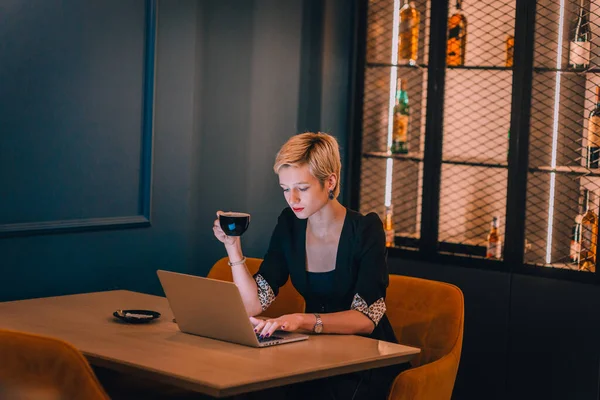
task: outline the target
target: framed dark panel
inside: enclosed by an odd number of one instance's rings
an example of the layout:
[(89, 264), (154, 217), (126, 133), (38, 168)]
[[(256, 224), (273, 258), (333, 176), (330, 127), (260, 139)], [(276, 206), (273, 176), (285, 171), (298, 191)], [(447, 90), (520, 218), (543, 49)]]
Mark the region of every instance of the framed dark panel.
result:
[[(2, 184), (0, 188), (0, 237), (63, 232), (68, 231), (150, 226), (152, 183), (152, 154), (156, 18), (156, 0), (139, 0), (135, 2), (109, 4), (76, 2), (63, 4), (59, 7), (49, 3), (33, 12), (16, 4), (8, 5), (1, 30), (13, 30), (11, 37), (18, 38), (19, 42), (7, 42), (3, 48), (7, 55), (0, 70), (6, 84), (0, 98), (5, 113), (0, 113), (1, 124), (4, 130), (0, 150)], [(25, 27), (34, 27), (16, 36), (14, 31)], [(139, 19), (137, 24), (122, 20), (130, 17)], [(113, 26), (113, 31), (103, 35), (107, 25)], [(118, 13), (118, 7), (126, 7), (123, 13)], [(114, 45), (115, 38), (119, 38), (119, 46)], [(139, 131), (139, 135), (129, 133), (133, 131)]]

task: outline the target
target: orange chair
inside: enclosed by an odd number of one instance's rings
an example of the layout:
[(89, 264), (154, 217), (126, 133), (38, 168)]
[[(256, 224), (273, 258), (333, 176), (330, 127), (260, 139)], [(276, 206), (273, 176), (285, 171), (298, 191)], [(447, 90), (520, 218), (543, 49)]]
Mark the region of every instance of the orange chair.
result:
[(391, 275), (386, 298), (387, 314), (399, 342), (403, 344), (421, 348), (421, 353), (411, 360), (412, 368), (399, 374), (392, 385), (388, 400), (450, 400), (458, 369), (462, 347), (464, 320), (464, 300), (462, 290), (451, 284), (416, 278), (396, 275)]
[(61, 340), (27, 333), (4, 330), (0, 330), (0, 399), (29, 400), (66, 400), (70, 399), (105, 400), (109, 399), (84, 356), (73, 346)]
[[(266, 311), (260, 315), (272, 318), (287, 314), (298, 313), (303, 313), (305, 308), (305, 303), (303, 298), (296, 290), (293, 286), (290, 279), (280, 288), (278, 296), (276, 298)], [(207, 277), (213, 279), (222, 280), (232, 282), (233, 280), (231, 269), (228, 264), (228, 258), (224, 257), (216, 262), (211, 269)], [(247, 258), (246, 265), (250, 273), (253, 274), (257, 272), (263, 259), (253, 258)]]

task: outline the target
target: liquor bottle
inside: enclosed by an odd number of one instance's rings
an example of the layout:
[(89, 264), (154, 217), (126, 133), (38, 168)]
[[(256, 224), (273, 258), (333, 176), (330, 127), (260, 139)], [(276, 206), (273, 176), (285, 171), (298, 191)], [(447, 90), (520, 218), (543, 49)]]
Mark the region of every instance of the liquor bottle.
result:
[(398, 46), (398, 64), (403, 64), (416, 65), (417, 63), (419, 38), (420, 12), (416, 9), (414, 1), (405, 0), (404, 4), (400, 9), (399, 35)]
[(408, 144), (407, 142), (408, 138), (409, 116), (410, 113), (408, 96), (406, 88), (406, 80), (399, 78), (396, 93), (395, 105), (393, 109), (393, 127), (392, 144), (390, 150), (391, 154), (404, 154), (408, 153)]
[(462, 0), (456, 0), (456, 12), (449, 18), (448, 25), (447, 56), (446, 63), (447, 61), (447, 66), (463, 66), (465, 63), (466, 48), (467, 32), (467, 22), (466, 18), (462, 13)]
[(395, 244), (395, 232), (393, 224), (393, 207), (394, 206), (390, 205), (385, 207), (384, 216), (384, 228), (386, 240), (386, 247), (393, 247)]
[(486, 258), (499, 259), (501, 258), (501, 251), (502, 243), (499, 233), (498, 235), (499, 221), (499, 217), (495, 216), (494, 215), (491, 225), (490, 231), (487, 238), (487, 245)]
[(574, 68), (585, 68), (589, 67), (591, 47), (591, 34), (590, 25), (587, 16), (587, 12), (584, 6), (584, 0), (581, 0), (580, 4), (578, 17), (575, 28), (574, 34), (570, 42), (569, 65)]
[(574, 225), (572, 229), (572, 234), (570, 248), (570, 252), (569, 256), (571, 263), (578, 265), (580, 260), (581, 242), (581, 232), (583, 213), (583, 203), (579, 202), (579, 210), (577, 215), (574, 221)]
[(513, 66), (514, 56), (514, 36), (512, 35), (507, 35), (506, 42), (506, 61), (505, 66), (507, 67), (511, 67)]
[(595, 168), (599, 168), (600, 160), (600, 86), (596, 86), (596, 107), (592, 110), (588, 119), (587, 138), (587, 168), (593, 169)]
[(584, 192), (584, 203), (585, 211), (582, 217), (581, 224), (581, 244), (579, 266), (579, 270), (584, 271), (595, 272), (598, 226), (598, 217), (594, 210), (596, 201), (595, 200), (595, 193), (586, 189)]
[(575, 218), (575, 223), (572, 229), (572, 233), (570, 247), (570, 251), (569, 258), (572, 264), (578, 265), (580, 260), (581, 242), (581, 222), (582, 216), (578, 214)]

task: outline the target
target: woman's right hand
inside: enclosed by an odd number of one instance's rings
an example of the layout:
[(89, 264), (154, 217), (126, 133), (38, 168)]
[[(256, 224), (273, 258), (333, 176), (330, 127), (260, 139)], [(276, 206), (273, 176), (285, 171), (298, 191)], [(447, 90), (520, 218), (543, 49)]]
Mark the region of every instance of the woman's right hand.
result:
[(221, 211), (217, 211), (217, 218), (213, 224), (213, 232), (216, 238), (226, 246), (232, 246), (237, 244), (240, 240), (240, 236), (227, 236), (223, 231), (220, 225), (218, 216)]

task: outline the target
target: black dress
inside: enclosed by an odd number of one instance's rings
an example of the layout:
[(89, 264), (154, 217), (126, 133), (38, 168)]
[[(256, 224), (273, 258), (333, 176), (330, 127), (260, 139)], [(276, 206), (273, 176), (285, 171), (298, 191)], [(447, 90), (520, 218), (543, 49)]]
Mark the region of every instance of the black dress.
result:
[[(370, 213), (365, 216), (357, 212), (348, 209), (345, 218), (338, 246), (335, 269), (328, 273), (310, 273), (306, 271), (306, 236), (307, 220), (298, 219), (290, 208), (285, 208), (279, 217), (271, 238), (270, 245), (258, 272), (254, 276), (259, 288), (259, 295), (262, 306), (265, 310), (278, 293), (279, 288), (284, 285), (289, 277), (297, 291), (302, 295), (306, 303), (306, 313), (331, 313), (354, 309), (361, 312), (371, 319), (375, 325), (373, 332), (366, 337), (397, 343), (392, 327), (385, 313), (385, 297), (389, 279), (386, 258), (385, 234), (378, 214)], [(295, 389), (312, 398), (317, 398), (321, 395), (329, 399), (363, 398), (376, 399), (385, 397), (393, 380), (398, 373), (411, 366), (407, 363), (400, 365), (316, 381), (301, 385), (293, 385)]]

